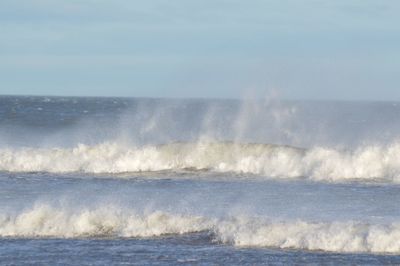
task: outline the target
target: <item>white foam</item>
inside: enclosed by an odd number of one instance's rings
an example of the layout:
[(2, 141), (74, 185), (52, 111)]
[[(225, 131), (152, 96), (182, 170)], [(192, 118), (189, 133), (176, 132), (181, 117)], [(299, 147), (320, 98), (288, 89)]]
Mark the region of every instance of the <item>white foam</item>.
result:
[(400, 224), (382, 225), (372, 225), (354, 222), (309, 223), (304, 221), (286, 222), (262, 222), (255, 220), (241, 219), (233, 221), (225, 222), (218, 226), (217, 231), (217, 235), (220, 240), (225, 243), (231, 243), (237, 246), (247, 247), (270, 247), (311, 250), (318, 250), (334, 252), (351, 252), (382, 253), (400, 253), (400, 243), (398, 240), (400, 236)]
[(202, 218), (198, 217), (179, 215), (173, 215), (161, 212), (153, 212), (146, 215), (140, 215), (132, 211), (126, 210), (112, 206), (107, 206), (100, 208), (90, 210), (86, 209), (75, 211), (64, 209), (57, 209), (47, 205), (38, 205), (15, 215), (8, 215), (4, 214), (0, 216), (0, 236), (5, 237), (63, 237), (67, 238), (91, 236), (128, 237), (145, 237), (158, 236), (168, 234), (180, 234), (201, 231), (209, 228)]
[(138, 213), (132, 210), (120, 208), (115, 206), (107, 206), (91, 209), (80, 209), (76, 210), (60, 209), (44, 204), (40, 204), (15, 214), (8, 214), (4, 213), (0, 215), (0, 237), (50, 237), (71, 238), (94, 237), (154, 237), (169, 234), (184, 234), (203, 231), (212, 232), (216, 241), (242, 247), (265, 247), (284, 248), (338, 252), (396, 253), (400, 255), (400, 224), (367, 224), (353, 221), (343, 222), (322, 222), (318, 223), (303, 221), (270, 221), (259, 218), (209, 218), (191, 215), (175, 214), (158, 211), (147, 213)]
[(368, 180), (377, 179), (388, 182), (400, 182), (400, 143), (396, 142), (386, 146), (368, 146), (346, 151), (329, 148), (317, 147), (307, 150), (284, 146), (261, 144), (244, 144), (229, 142), (199, 142), (197, 143), (175, 143), (157, 146), (129, 147), (115, 143), (106, 143), (90, 146), (80, 144), (73, 148), (36, 149), (36, 148), (0, 149), (0, 170), (14, 172), (56, 172), (115, 173), (168, 170), (173, 171), (188, 169), (223, 172), (229, 172), (279, 178), (290, 178), (305, 177), (313, 180), (340, 181), (351, 179)]

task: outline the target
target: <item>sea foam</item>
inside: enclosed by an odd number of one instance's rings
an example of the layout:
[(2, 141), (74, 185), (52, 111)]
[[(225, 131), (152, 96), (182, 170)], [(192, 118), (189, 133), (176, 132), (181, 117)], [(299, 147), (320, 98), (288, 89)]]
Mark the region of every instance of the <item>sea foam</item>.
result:
[(50, 237), (67, 238), (106, 237), (141, 238), (146, 237), (157, 237), (165, 235), (176, 235), (203, 232), (211, 235), (214, 242), (243, 247), (265, 247), (328, 251), (335, 252), (395, 253), (400, 255), (400, 224), (368, 224), (355, 221), (335, 222), (316, 222), (296, 220), (292, 221), (275, 221), (264, 218), (240, 217), (210, 218), (186, 214), (180, 214), (156, 211), (146, 213), (120, 208), (116, 206), (107, 206), (91, 209), (78, 209), (72, 210), (56, 208), (45, 204), (40, 204), (15, 214), (1, 213), (0, 218), (0, 237), (37, 238)]
[(63, 173), (74, 172), (119, 174), (117, 173), (152, 171), (172, 171), (186, 170), (209, 171), (224, 173), (248, 174), (273, 178), (307, 178), (313, 180), (340, 182), (348, 179), (361, 181), (376, 180), (387, 182), (400, 182), (400, 143), (396, 142), (385, 146), (374, 145), (361, 147), (351, 150), (344, 150), (322, 147), (303, 149), (287, 146), (266, 144), (222, 142), (172, 143), (168, 144), (138, 147), (132, 147), (115, 143), (108, 142), (91, 146), (81, 144), (71, 148), (6, 148), (0, 149), (0, 171), (19, 172), (42, 172)]

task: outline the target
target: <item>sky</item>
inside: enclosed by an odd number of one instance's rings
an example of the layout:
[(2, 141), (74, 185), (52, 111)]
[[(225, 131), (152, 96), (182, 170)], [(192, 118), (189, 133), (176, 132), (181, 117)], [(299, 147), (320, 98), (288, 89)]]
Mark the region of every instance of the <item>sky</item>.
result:
[(114, 96), (142, 97), (215, 98), (239, 98), (248, 93), (261, 95), (273, 92), (286, 99), (371, 100), (400, 100), (400, 0), (340, 0), (334, 1), (312, 0), (154, 0), (150, 1), (116, 0), (0, 0), (0, 94), (25, 95)]

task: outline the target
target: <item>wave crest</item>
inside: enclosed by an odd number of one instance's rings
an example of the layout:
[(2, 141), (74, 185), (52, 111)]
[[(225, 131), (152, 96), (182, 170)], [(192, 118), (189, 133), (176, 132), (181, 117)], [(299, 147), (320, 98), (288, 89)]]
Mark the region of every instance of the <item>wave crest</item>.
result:
[(162, 145), (139, 147), (129, 147), (115, 143), (106, 143), (90, 146), (81, 144), (73, 148), (64, 148), (38, 149), (34, 148), (0, 149), (0, 170), (12, 172), (49, 172), (58, 173), (73, 172), (96, 173), (118, 173), (151, 171), (177, 171), (186, 169), (256, 175), (277, 178), (292, 178), (305, 177), (313, 180), (340, 181), (351, 179), (368, 180), (378, 179), (388, 182), (396, 182), (400, 180), (400, 142), (385, 146), (368, 146), (348, 151), (344, 151), (330, 148), (316, 147), (308, 150), (287, 146), (264, 144), (248, 144), (228, 142), (200, 142), (196, 143), (174, 143)]
[(400, 224), (381, 225), (375, 224), (368, 224), (351, 221), (345, 222), (322, 222), (318, 223), (303, 221), (270, 221), (259, 218), (240, 217), (232, 218), (207, 218), (199, 216), (175, 214), (159, 211), (147, 213), (140, 213), (114, 206), (108, 206), (92, 209), (73, 210), (60, 209), (45, 204), (41, 204), (13, 215), (3, 213), (0, 217), (0, 237), (58, 237), (65, 238), (98, 237), (127, 237), (131, 238), (154, 237), (170, 234), (185, 234), (205, 231), (211, 233), (214, 241), (242, 247), (266, 247), (329, 251), (334, 252), (400, 253)]
[(93, 237), (103, 236), (112, 237), (145, 237), (158, 236), (168, 234), (179, 234), (195, 232), (204, 230), (208, 228), (201, 217), (197, 217), (180, 215), (172, 215), (158, 211), (145, 215), (140, 215), (134, 212), (125, 210), (112, 206), (108, 206), (91, 210), (81, 210), (77, 212), (54, 208), (48, 205), (38, 205), (30, 209), (26, 210), (16, 215), (6, 215), (0, 216), (0, 235), (3, 237), (65, 237), (67, 238), (88, 236)]

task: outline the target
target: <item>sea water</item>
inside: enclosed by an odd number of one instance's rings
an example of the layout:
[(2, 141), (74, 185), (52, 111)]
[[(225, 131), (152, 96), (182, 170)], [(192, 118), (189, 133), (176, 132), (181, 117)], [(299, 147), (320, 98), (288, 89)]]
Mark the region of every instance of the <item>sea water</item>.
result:
[(77, 264), (81, 265), (128, 264), (195, 264), (199, 265), (310, 264), (400, 264), (400, 140), (400, 104), (388, 102), (292, 102), (273, 99), (226, 100), (41, 97), (2, 96), (0, 102), (0, 264), (31, 265)]

